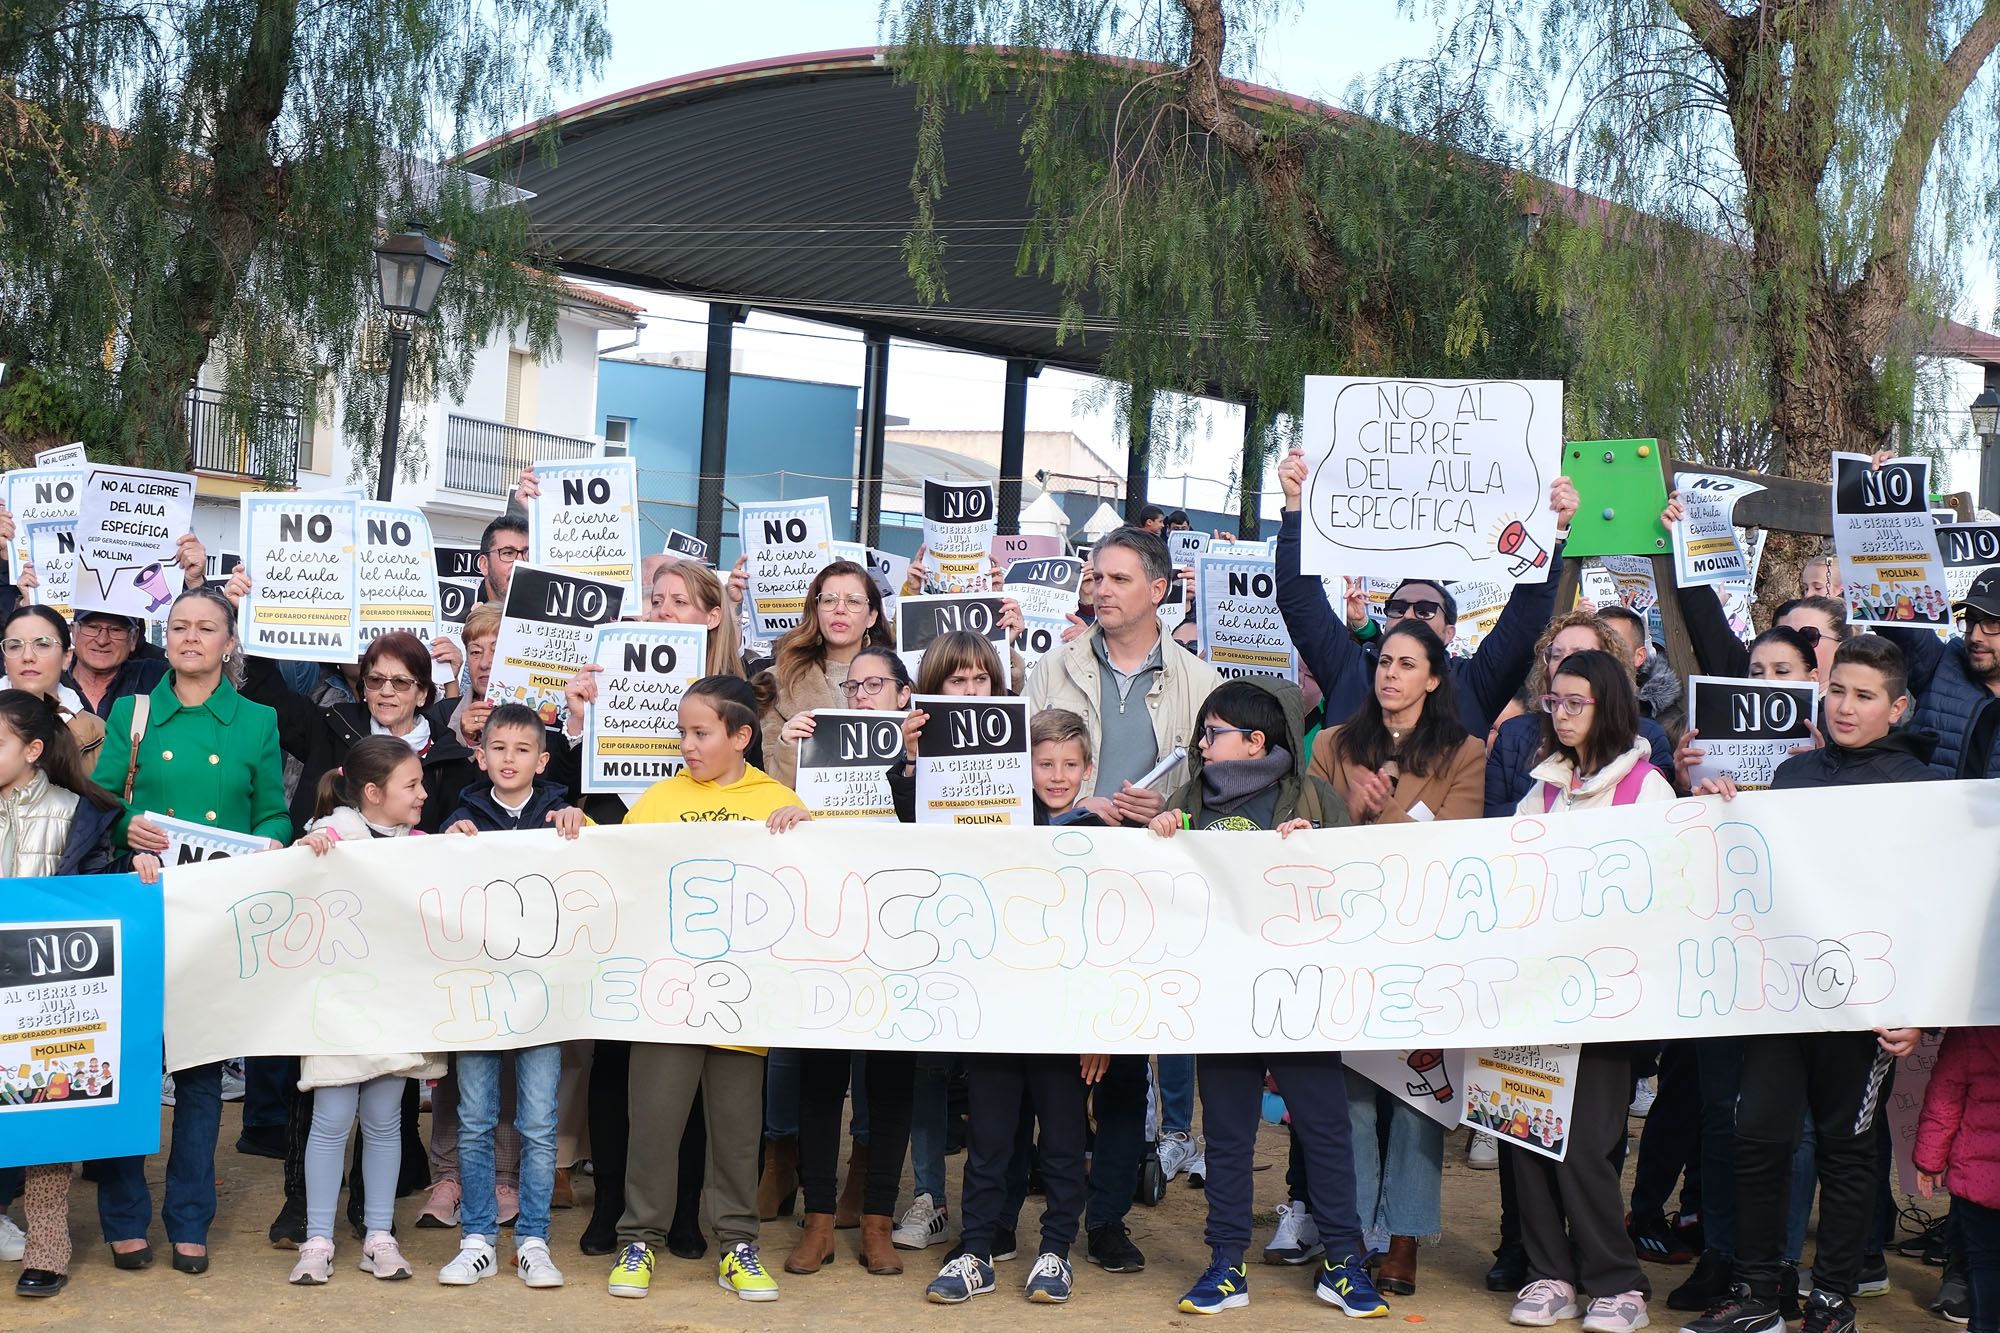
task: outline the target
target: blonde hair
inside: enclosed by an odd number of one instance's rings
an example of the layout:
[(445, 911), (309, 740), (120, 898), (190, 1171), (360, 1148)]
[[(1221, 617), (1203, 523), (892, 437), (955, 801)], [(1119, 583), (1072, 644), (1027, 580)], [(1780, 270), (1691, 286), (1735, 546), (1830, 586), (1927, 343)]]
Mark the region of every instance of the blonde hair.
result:
[(746, 675), (741, 655), (738, 623), (724, 605), (723, 584), (715, 572), (697, 561), (676, 559), (658, 566), (648, 586), (648, 596), (661, 578), (670, 575), (680, 579), (687, 597), (703, 615), (720, 608), (723, 612), (716, 627), (708, 631), (706, 675)]
[(1547, 653), (1554, 641), (1563, 631), (1573, 628), (1588, 628), (1597, 635), (1596, 648), (1625, 663), (1627, 675), (1636, 678), (1631, 662), (1632, 651), (1615, 629), (1593, 612), (1580, 609), (1573, 609), (1552, 619), (1535, 643), (1533, 661), (1528, 679), (1529, 711), (1539, 710), (1541, 696), (1549, 690)]
[(1035, 714), (1030, 724), (1031, 749), (1046, 743), (1075, 743), (1080, 745), (1085, 763), (1090, 763), (1093, 759), (1087, 723), (1083, 717), (1071, 710), (1059, 708), (1047, 708)]
[(461, 643), (468, 643), (472, 639), (497, 634), (502, 620), (502, 609), (493, 603), (480, 603), (470, 610), (460, 632)]

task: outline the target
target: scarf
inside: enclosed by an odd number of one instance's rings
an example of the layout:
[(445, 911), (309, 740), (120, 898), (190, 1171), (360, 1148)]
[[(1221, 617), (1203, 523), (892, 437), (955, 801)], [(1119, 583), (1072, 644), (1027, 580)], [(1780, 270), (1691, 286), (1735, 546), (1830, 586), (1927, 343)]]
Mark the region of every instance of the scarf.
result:
[[(410, 732), (399, 738), (405, 740), (414, 752), (421, 757), (426, 754), (431, 745), (431, 728), (428, 718), (419, 710), (414, 715), (414, 726)], [(370, 716), (370, 733), (376, 735), (385, 735), (392, 734), (389, 728)]]
[(1201, 773), (1204, 809), (1218, 813), (1228, 813), (1289, 775), (1293, 767), (1292, 755), (1283, 747), (1274, 747), (1263, 757), (1206, 764)]

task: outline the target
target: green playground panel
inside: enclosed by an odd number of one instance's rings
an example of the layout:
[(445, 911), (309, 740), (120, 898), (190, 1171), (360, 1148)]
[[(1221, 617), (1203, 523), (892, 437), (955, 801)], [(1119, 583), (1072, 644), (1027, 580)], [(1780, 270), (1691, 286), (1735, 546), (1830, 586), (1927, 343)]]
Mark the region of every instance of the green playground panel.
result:
[(1563, 446), (1561, 471), (1570, 477), (1581, 500), (1563, 553), (1569, 557), (1670, 554), (1672, 547), (1670, 535), (1659, 519), (1668, 499), (1659, 443), (1653, 439), (1570, 441)]

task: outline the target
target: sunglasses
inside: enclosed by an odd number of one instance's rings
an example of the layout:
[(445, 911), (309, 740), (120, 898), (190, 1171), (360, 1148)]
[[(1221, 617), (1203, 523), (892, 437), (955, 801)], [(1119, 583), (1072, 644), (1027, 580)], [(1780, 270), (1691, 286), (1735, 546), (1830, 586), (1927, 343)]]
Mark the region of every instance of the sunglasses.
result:
[(1808, 645), (1816, 649), (1823, 639), (1837, 644), (1845, 640), (1843, 636), (1838, 636), (1814, 626), (1800, 626), (1794, 630)]
[(1412, 616), (1425, 621), (1436, 619), (1442, 615), (1444, 608), (1441, 602), (1429, 599), (1415, 599), (1391, 598), (1385, 604), (1386, 615), (1391, 618), (1400, 618), (1406, 616)]

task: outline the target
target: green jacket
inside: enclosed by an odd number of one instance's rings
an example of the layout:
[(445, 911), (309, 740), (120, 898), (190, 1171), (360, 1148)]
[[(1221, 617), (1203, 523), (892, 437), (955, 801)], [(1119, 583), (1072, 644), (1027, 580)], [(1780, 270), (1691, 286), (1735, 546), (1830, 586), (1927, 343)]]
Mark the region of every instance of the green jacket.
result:
[[(112, 850), (121, 856), (130, 850), (125, 835), (132, 816), (150, 812), (289, 843), (294, 835), (283, 788), (276, 715), (271, 708), (244, 699), (225, 678), (203, 706), (188, 708), (176, 696), (171, 672), (150, 693), (150, 715), (140, 746), (140, 760), (128, 810), (116, 820)], [(93, 776), (97, 784), (122, 797), (132, 760), (133, 697), (116, 700), (106, 724), (106, 735)]]

